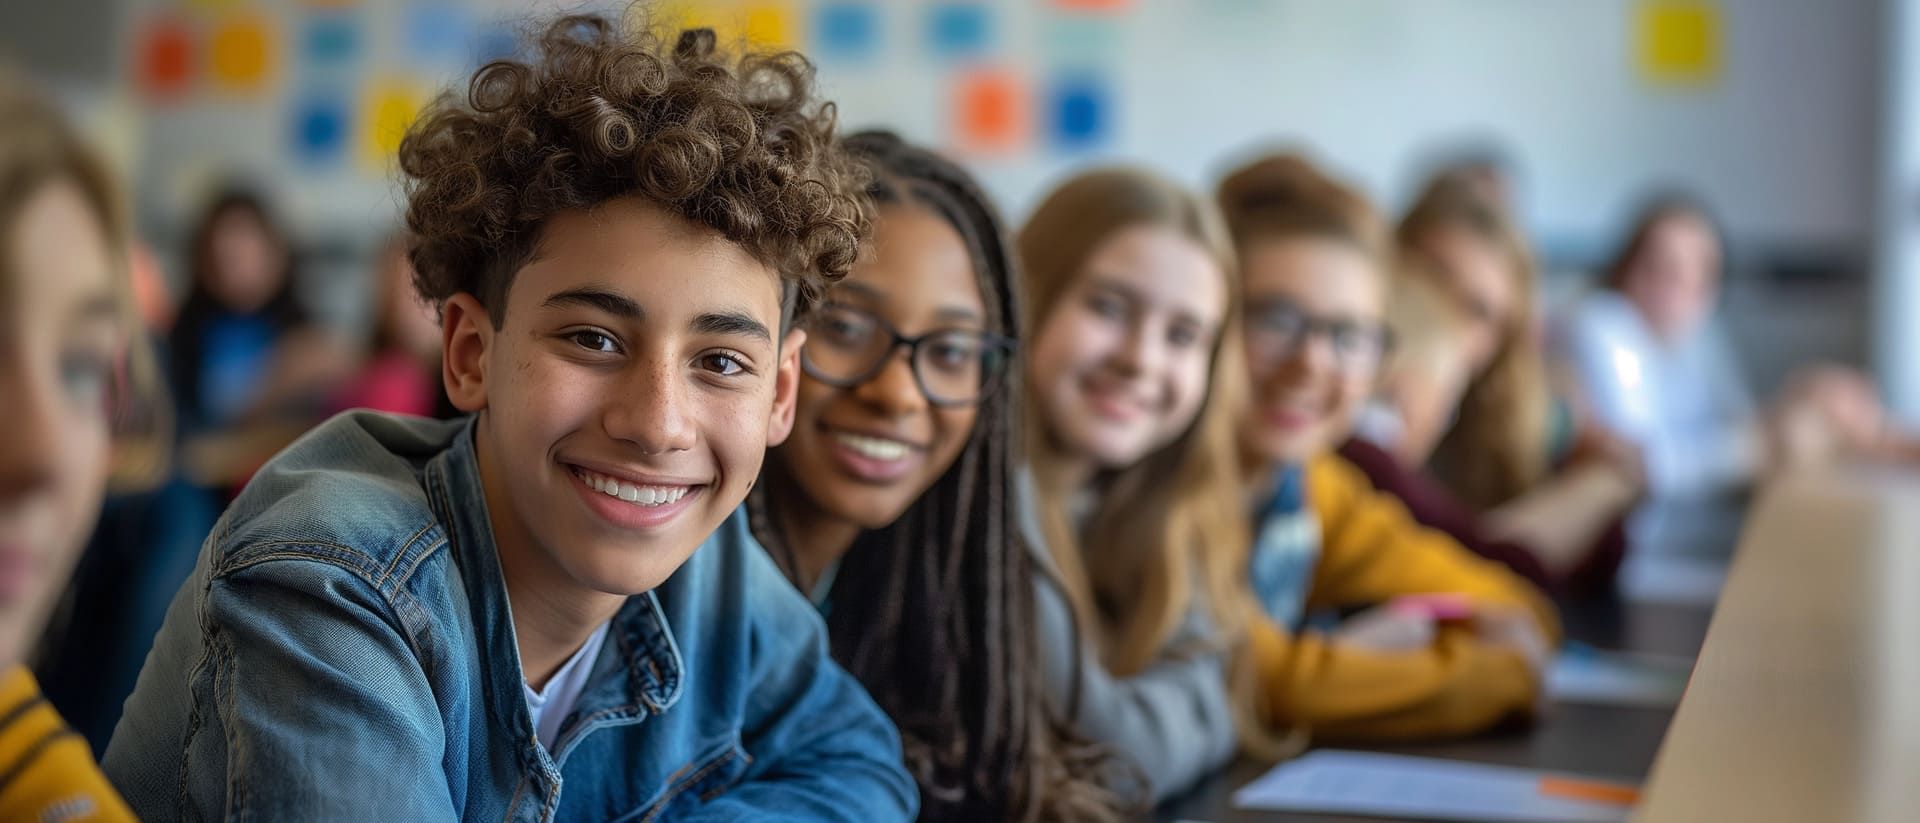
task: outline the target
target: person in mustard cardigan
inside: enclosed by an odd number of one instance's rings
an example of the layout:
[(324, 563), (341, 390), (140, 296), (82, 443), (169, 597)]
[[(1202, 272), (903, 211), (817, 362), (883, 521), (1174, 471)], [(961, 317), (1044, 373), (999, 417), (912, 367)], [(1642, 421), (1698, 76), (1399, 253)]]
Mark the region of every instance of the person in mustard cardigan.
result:
[(15, 77), (0, 72), (0, 821), (130, 821), (135, 818), (93, 760), (88, 745), (49, 704), (24, 662), (44, 630), (97, 518), (110, 479), (133, 485), (150, 482), (158, 470), (165, 420), (158, 369), (139, 329), (128, 283), (128, 231), (117, 193), (105, 169), (52, 107)]
[[(1246, 565), (1255, 612), (1239, 657), (1236, 690), (1250, 749), (1279, 755), (1308, 741), (1419, 739), (1470, 734), (1532, 710), (1558, 624), (1550, 604), (1536, 589), (1502, 567), (1474, 556), (1450, 538), (1418, 525), (1395, 499), (1374, 491), (1360, 471), (1333, 455), (1370, 391), (1388, 340), (1383, 323), (1388, 245), (1384, 226), (1366, 199), (1294, 155), (1264, 158), (1228, 176), (1218, 192), (1244, 271), (1245, 332), (1251, 399), (1239, 429), (1253, 534)], [(1323, 631), (1306, 628), (1307, 615), (1363, 607), (1367, 609)]]

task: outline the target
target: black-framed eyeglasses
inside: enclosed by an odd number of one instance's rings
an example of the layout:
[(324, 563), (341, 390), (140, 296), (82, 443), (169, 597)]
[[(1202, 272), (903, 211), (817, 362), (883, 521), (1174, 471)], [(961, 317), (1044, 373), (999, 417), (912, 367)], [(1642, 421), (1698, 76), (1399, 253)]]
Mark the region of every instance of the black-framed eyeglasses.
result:
[(1352, 373), (1367, 371), (1378, 367), (1393, 345), (1390, 331), (1382, 323), (1344, 318), (1315, 316), (1285, 298), (1264, 298), (1250, 301), (1246, 316), (1246, 334), (1248, 354), (1256, 362), (1272, 362), (1295, 353), (1311, 337), (1318, 334), (1327, 340), (1340, 369)]
[(841, 304), (827, 304), (820, 307), (807, 322), (808, 337), (801, 354), (802, 367), (809, 376), (835, 387), (850, 388), (869, 382), (882, 371), (897, 349), (907, 347), (911, 371), (922, 394), (934, 405), (948, 407), (975, 404), (1001, 389), (1015, 348), (1013, 339), (979, 330), (954, 328), (937, 329), (909, 338), (872, 312)]

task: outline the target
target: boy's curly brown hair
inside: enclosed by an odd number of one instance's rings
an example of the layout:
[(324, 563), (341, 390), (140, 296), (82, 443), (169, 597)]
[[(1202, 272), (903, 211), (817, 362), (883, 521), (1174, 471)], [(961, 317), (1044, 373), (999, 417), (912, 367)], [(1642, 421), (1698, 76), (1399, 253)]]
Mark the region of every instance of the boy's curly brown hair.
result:
[(419, 293), (436, 304), (461, 291), (477, 296), (499, 328), (511, 278), (533, 255), (545, 222), (555, 214), (634, 195), (718, 232), (782, 275), (785, 322), (805, 314), (824, 288), (847, 273), (871, 227), (863, 169), (835, 145), (835, 108), (814, 98), (814, 67), (797, 52), (726, 54), (708, 28), (683, 31), (672, 48), (646, 24), (625, 27), (603, 15), (571, 15), (546, 23), (534, 40), (530, 58), (493, 61), (475, 73), (464, 97), (445, 93), (411, 126), (398, 151), (408, 197), (406, 223), (413, 237), (409, 252)]

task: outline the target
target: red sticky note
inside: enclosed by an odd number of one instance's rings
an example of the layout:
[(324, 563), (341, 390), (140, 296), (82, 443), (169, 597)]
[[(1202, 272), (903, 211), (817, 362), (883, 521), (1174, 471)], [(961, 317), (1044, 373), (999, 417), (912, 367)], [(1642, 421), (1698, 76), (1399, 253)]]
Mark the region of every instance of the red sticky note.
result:
[(995, 152), (1013, 149), (1021, 143), (1027, 132), (1026, 102), (1027, 96), (1023, 84), (1010, 72), (999, 70), (981, 70), (964, 75), (960, 80), (955, 101), (956, 109), (955, 124), (959, 144), (967, 150)]
[(148, 97), (154, 99), (173, 99), (185, 94), (191, 84), (193, 60), (193, 40), (191, 31), (179, 20), (162, 17), (151, 20), (137, 39), (135, 60), (136, 86)]

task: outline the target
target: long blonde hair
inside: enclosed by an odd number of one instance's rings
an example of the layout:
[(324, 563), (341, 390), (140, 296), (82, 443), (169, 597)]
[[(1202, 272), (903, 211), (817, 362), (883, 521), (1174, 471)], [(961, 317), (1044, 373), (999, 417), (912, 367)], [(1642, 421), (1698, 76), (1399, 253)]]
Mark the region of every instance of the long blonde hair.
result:
[[(1239, 558), (1243, 560), (1249, 535), (1235, 472), (1235, 426), (1242, 405), (1238, 283), (1232, 251), (1220, 219), (1210, 204), (1173, 182), (1139, 169), (1105, 169), (1079, 175), (1049, 194), (1019, 234), (1017, 245), (1025, 270), (1027, 340), (1036, 339), (1099, 245), (1122, 230), (1155, 225), (1176, 231), (1208, 252), (1227, 281), (1228, 307), (1212, 351), (1208, 392), (1193, 423), (1177, 438), (1127, 468), (1105, 473), (1095, 481), (1102, 495), (1080, 529), (1075, 530), (1068, 503), (1076, 493), (1059, 468), (1067, 462), (1033, 390), (1027, 393), (1027, 441), (1037, 487), (1037, 513), (1063, 588), (1086, 637), (1094, 641), (1107, 668), (1123, 677), (1151, 664), (1190, 606), (1196, 568), (1222, 641), (1234, 642), (1243, 619)], [(1098, 547), (1098, 557), (1089, 557), (1083, 547)]]
[[(129, 265), (132, 232), (121, 193), (105, 163), (91, 149), (56, 108), (9, 69), (0, 66), (0, 148), (0, 230), (10, 231), (32, 197), (46, 186), (60, 181), (75, 186), (105, 235), (113, 267), (116, 314), (127, 343), (117, 364), (111, 399), (110, 421), (113, 446), (108, 481), (111, 490), (126, 492), (148, 489), (162, 481), (169, 464), (173, 421), (162, 375), (134, 304)], [(11, 261), (0, 257), (0, 300), (12, 300), (13, 283), (34, 273), (13, 271)]]
[(1397, 243), (1411, 256), (1428, 233), (1452, 227), (1501, 250), (1509, 260), (1515, 296), (1498, 349), (1486, 369), (1472, 380), (1462, 398), (1454, 426), (1443, 436), (1430, 462), (1438, 477), (1470, 504), (1484, 511), (1518, 497), (1543, 479), (1550, 469), (1549, 439), (1551, 397), (1537, 330), (1537, 276), (1533, 258), (1511, 219), (1465, 179), (1444, 175), (1433, 181), (1402, 220), (1397, 232)]

